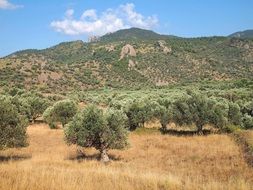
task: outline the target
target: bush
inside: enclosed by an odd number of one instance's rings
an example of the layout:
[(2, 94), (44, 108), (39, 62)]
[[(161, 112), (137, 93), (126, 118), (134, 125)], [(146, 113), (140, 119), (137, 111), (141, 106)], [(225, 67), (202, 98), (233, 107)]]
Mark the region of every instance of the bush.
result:
[(243, 125), (242, 123), (243, 128), (248, 129), (253, 129), (253, 117), (249, 116), (251, 115), (245, 114), (242, 119), (242, 121)]
[(223, 127), (222, 131), (228, 133), (233, 133), (241, 130), (240, 126), (236, 125), (225, 125), (227, 126)]
[(78, 109), (76, 103), (70, 100), (64, 100), (56, 102), (52, 107), (47, 108), (43, 114), (43, 117), (45, 121), (49, 124), (50, 128), (52, 127), (54, 128), (57, 126), (53, 123), (57, 122), (61, 122), (61, 123), (63, 127), (69, 122), (70, 122), (77, 112)]
[(146, 99), (148, 100), (143, 100), (135, 101), (126, 108), (125, 107), (125, 112), (128, 118), (129, 129), (132, 131), (139, 127), (144, 127), (144, 123), (151, 120), (156, 117), (159, 112), (160, 106), (157, 102), (153, 101)]
[(73, 121), (68, 124), (65, 130), (65, 134), (66, 140), (68, 144), (75, 144), (82, 147), (93, 147), (100, 151), (101, 157), (101, 161), (108, 162), (109, 158), (107, 153), (108, 149), (122, 149), (127, 146), (127, 135), (128, 133), (126, 127), (126, 117), (122, 111), (108, 110), (107, 114), (103, 114), (102, 110), (101, 110), (94, 106), (89, 106), (74, 117)]
[(163, 133), (166, 132), (167, 128), (167, 124), (169, 124), (172, 120), (173, 122), (173, 112), (171, 107), (166, 108), (163, 106), (159, 106), (159, 107), (156, 112), (156, 114), (155, 112), (157, 118), (159, 119), (161, 126), (161, 130)]
[(49, 104), (49, 102), (41, 96), (37, 94), (32, 93), (30, 94), (25, 94), (21, 96), (20, 101), (20, 108), (22, 113), (23, 111), (25, 115), (26, 113), (27, 118), (33, 122), (40, 116), (41, 116), (48, 106)]
[(19, 115), (17, 108), (11, 103), (10, 99), (8, 99), (4, 97), (0, 97), (0, 149), (10, 148), (17, 147), (23, 147), (27, 145), (27, 139), (26, 130), (27, 122), (23, 117)]
[(216, 100), (208, 98), (208, 97), (201, 94), (196, 93), (192, 92), (189, 97), (184, 97), (176, 101), (175, 102), (173, 106), (173, 121), (177, 124), (181, 125), (185, 124), (188, 125), (195, 124), (199, 132), (201, 132), (203, 128), (203, 126), (207, 124), (211, 124), (218, 128), (220, 128), (224, 127), (227, 123), (227, 115), (228, 109), (226, 104), (222, 102), (217, 102)]
[(228, 122), (233, 125), (241, 125), (242, 119), (242, 114), (240, 110), (240, 106), (237, 103), (229, 102), (228, 118)]

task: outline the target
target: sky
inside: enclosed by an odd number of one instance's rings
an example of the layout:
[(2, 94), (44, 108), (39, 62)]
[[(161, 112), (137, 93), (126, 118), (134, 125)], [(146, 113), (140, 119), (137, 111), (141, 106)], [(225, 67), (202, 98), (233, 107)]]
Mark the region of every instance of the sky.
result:
[(44, 49), (65, 41), (81, 40), (86, 41), (89, 36), (98, 35), (98, 36), (121, 29), (135, 27), (149, 29), (159, 33), (185, 37), (218, 36), (225, 36), (235, 32), (253, 28), (253, 0), (109, 0), (105, 1), (99, 0), (45, 0), (41, 1), (29, 0), (0, 0), (0, 57), (2, 57), (19, 50), (28, 49)]

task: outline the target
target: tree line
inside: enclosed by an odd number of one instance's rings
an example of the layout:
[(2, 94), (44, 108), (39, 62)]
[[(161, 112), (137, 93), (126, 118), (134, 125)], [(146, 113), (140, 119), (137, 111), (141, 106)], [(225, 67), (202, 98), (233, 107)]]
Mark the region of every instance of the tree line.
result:
[(27, 140), (26, 128), (30, 122), (33, 123), (38, 117), (43, 116), (44, 121), (48, 123), (50, 128), (56, 129), (59, 123), (62, 125), (65, 135), (65, 140), (67, 144), (75, 144), (82, 147), (94, 147), (101, 153), (101, 160), (105, 161), (109, 161), (108, 152), (109, 149), (122, 149), (128, 146), (128, 137), (129, 131), (133, 131), (144, 126), (145, 123), (155, 119), (159, 120), (161, 127), (161, 132), (165, 133), (169, 123), (174, 123), (179, 126), (195, 125), (197, 133), (201, 134), (204, 126), (208, 124), (222, 131), (230, 132), (236, 128), (249, 129), (253, 129), (253, 101), (245, 102), (235, 102), (219, 97), (212, 97), (193, 91), (186, 91), (188, 92), (174, 99), (164, 97), (154, 100), (150, 99), (132, 100), (121, 102), (113, 99), (109, 102), (108, 107), (105, 111), (94, 105), (87, 106), (83, 109), (79, 108), (76, 100), (62, 100), (58, 101), (50, 100), (35, 92), (22, 93), (16, 92), (10, 95), (0, 95), (0, 149), (15, 147), (22, 147), (28, 145)]

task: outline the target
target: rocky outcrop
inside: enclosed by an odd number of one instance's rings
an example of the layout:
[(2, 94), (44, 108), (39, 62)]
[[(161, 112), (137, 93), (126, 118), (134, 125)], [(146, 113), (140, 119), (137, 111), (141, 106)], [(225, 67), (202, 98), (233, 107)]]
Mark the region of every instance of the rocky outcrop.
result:
[(132, 61), (134, 60), (129, 59), (128, 68), (129, 71), (133, 69), (137, 63), (137, 62)]
[(135, 57), (136, 56), (136, 52), (132, 45), (126, 44), (128, 45), (126, 45), (122, 48), (120, 56), (120, 60), (121, 60), (127, 56)]
[(168, 54), (172, 52), (172, 51), (171, 47), (166, 46), (166, 42), (162, 40), (160, 40), (159, 42), (158, 40), (158, 45), (161, 50), (166, 54)]
[(115, 51), (115, 47), (113, 45), (109, 45), (105, 47), (106, 51), (110, 52)]

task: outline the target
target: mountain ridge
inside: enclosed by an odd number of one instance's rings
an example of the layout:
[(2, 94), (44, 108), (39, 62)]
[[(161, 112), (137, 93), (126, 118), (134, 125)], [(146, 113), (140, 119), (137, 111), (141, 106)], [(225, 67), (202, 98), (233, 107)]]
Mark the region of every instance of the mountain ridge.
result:
[(81, 41), (64, 42), (46, 49), (38, 50), (29, 50), (19, 51), (0, 59), (0, 88), (19, 87), (29, 89), (38, 89), (44, 92), (76, 90), (82, 90), (102, 88), (106, 87), (115, 88), (131, 88), (156, 87), (187, 82), (197, 82), (205, 80), (212, 81), (223, 81), (236, 80), (244, 78), (252, 80), (253, 66), (253, 39), (248, 39), (221, 37), (185, 38), (170, 37), (154, 38), (159, 36), (156, 34), (145, 31), (147, 35), (152, 34), (150, 38), (146, 38), (138, 39), (134, 38), (122, 40), (110, 38), (108, 41), (101, 41), (89, 43)]
[(242, 38), (253, 38), (253, 30), (246, 30), (242, 31), (236, 32), (230, 35), (229, 36), (229, 37)]
[[(223, 38), (229, 37), (230, 38), (243, 38), (241, 39), (253, 38), (253, 30), (246, 30), (233, 33), (227, 36), (213, 36), (193, 37), (181, 37), (173, 35), (164, 34), (160, 34), (151, 30), (144, 29), (133, 27), (132, 28), (124, 29), (119, 30), (111, 33), (108, 33), (100, 37), (97, 37), (100, 39), (94, 42), (102, 42), (107, 43), (115, 41), (122, 41), (147, 40), (165, 40), (169, 38), (193, 39), (204, 38), (214, 38), (218, 37)], [(0, 57), (0, 59), (3, 58), (10, 56), (14, 54), (23, 53), (26, 51), (40, 51), (58, 46), (65, 44), (78, 42), (79, 43), (95, 43), (93, 42), (86, 42), (82, 40), (77, 40), (73, 41), (67, 41), (59, 43), (47, 48), (41, 49), (32, 49), (34, 48), (29, 49), (19, 50), (2, 57)]]

